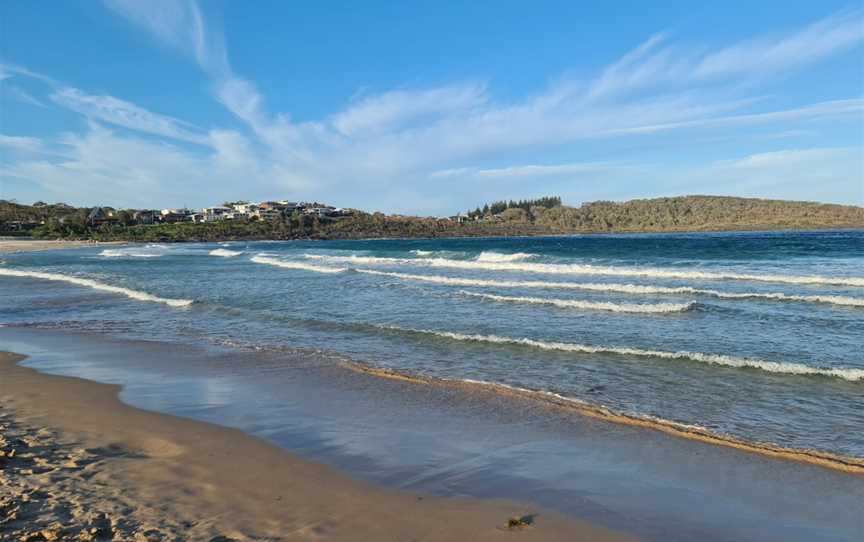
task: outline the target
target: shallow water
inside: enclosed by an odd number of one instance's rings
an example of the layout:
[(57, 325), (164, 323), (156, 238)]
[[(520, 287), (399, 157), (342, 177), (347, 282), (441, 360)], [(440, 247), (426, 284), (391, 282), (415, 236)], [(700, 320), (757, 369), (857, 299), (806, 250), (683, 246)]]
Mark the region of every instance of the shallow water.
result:
[(0, 270), (0, 323), (9, 326), (94, 331), (115, 337), (225, 346), (240, 349), (277, 352), (308, 348), (397, 370), (452, 379), (471, 379), (551, 392), (634, 415), (661, 418), (752, 441), (864, 457), (864, 358), (860, 357), (864, 329), (864, 231), (601, 236), (321, 242), (278, 242), (158, 245), (81, 249), (5, 255)]
[(30, 355), (24, 364), (45, 372), (77, 376), (123, 385), (122, 400), (139, 407), (231, 426), (269, 440), (307, 458), (328, 463), (355, 476), (386, 486), (452, 497), (505, 498), (535, 505), (657, 541), (858, 541), (864, 536), (864, 477), (669, 436), (656, 431), (594, 420), (565, 410), (546, 408), (542, 403), (471, 389), (419, 385), (361, 374), (335, 366), (330, 357), (312, 352), (254, 352), (158, 342), (111, 339), (99, 334), (0, 327), (0, 347)]

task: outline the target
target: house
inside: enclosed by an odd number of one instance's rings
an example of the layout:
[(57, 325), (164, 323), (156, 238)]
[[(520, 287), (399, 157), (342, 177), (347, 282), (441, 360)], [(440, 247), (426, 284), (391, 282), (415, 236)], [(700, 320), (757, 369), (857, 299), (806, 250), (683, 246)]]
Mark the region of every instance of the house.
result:
[(238, 218), (244, 216), (252, 216), (258, 209), (258, 205), (246, 202), (241, 203), (235, 203), (231, 205), (235, 213), (235, 217)]
[(132, 216), (133, 220), (138, 224), (152, 224), (155, 222), (158, 211), (148, 210), (140, 210), (134, 212)]
[(202, 209), (201, 213), (198, 214), (202, 215), (201, 222), (211, 222), (225, 219), (227, 215), (233, 212), (231, 208), (223, 206), (215, 206)]
[(334, 212), (335, 208), (327, 206), (319, 206), (315, 207), (308, 207), (303, 210), (303, 214), (316, 216), (319, 218), (323, 218), (331, 216)]
[(188, 220), (192, 213), (187, 209), (164, 209), (160, 211), (159, 221), (165, 223), (174, 223), (186, 221)]
[(117, 222), (117, 219), (114, 215), (113, 210), (108, 209), (101, 207), (94, 207), (88, 215), (87, 220), (88, 226), (97, 227), (107, 224), (113, 224)]

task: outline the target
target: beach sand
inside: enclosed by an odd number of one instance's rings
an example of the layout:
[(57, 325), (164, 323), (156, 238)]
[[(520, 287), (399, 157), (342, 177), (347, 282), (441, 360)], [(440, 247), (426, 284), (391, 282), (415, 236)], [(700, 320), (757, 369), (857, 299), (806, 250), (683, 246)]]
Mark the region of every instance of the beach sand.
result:
[[(119, 387), (74, 378), (46, 375), (16, 364), (22, 356), (0, 353), (0, 539), (9, 540), (280, 540), (584, 540), (598, 541), (629, 540), (626, 536), (523, 505), (500, 501), (484, 502), (428, 497), (378, 488), (351, 479), (323, 465), (300, 459), (277, 447), (232, 429), (145, 411), (121, 403), (118, 398)], [(513, 528), (506, 526), (510, 517), (534, 516), (532, 525)]]
[(0, 254), (4, 253), (27, 252), (32, 251), (49, 250), (87, 246), (102, 245), (123, 244), (125, 243), (112, 241), (108, 242), (83, 241), (63, 240), (40, 240), (12, 238), (0, 238)]

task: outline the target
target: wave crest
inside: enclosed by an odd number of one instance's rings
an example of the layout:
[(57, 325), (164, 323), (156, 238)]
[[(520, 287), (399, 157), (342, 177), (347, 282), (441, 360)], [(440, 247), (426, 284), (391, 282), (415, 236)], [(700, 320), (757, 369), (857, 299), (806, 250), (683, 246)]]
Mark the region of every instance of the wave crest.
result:
[(550, 282), (542, 281), (509, 281), (452, 277), (436, 275), (422, 275), (380, 271), (365, 269), (356, 269), (359, 273), (446, 285), (509, 288), (554, 289), (569, 289), (586, 291), (636, 294), (702, 295), (724, 299), (763, 299), (781, 301), (821, 303), (858, 307), (864, 307), (864, 298), (830, 295), (796, 295), (780, 293), (745, 292), (738, 293), (688, 287), (670, 287), (627, 284), (605, 283)]
[(463, 291), (459, 293), (466, 296), (502, 302), (548, 305), (563, 308), (575, 309), (596, 310), (625, 313), (670, 313), (683, 312), (689, 310), (695, 306), (695, 302), (678, 303), (640, 304), (603, 302), (529, 297), (514, 297)]
[(243, 254), (243, 251), (237, 251), (226, 249), (220, 248), (209, 251), (209, 255), (213, 256), (226, 257), (234, 257)]
[(7, 269), (0, 269), (0, 276), (28, 278), (63, 282), (91, 288), (97, 290), (120, 294), (136, 300), (161, 303), (174, 307), (184, 307), (192, 304), (194, 300), (164, 298), (143, 292), (121, 287), (108, 285), (91, 279), (69, 276), (60, 274), (32, 271), (26, 271)]
[(690, 271), (678, 269), (600, 266), (585, 264), (563, 264), (462, 260), (442, 258), (389, 258), (350, 256), (333, 256), (305, 254), (306, 258), (337, 262), (348, 262), (373, 265), (426, 265), (430, 267), (436, 267), (475, 270), (512, 271), (547, 274), (610, 276), (633, 276), (666, 279), (702, 280), (717, 281), (730, 280), (810, 285), (831, 285), (864, 287), (864, 277), (840, 277), (763, 274), (754, 274), (720, 271)]
[(347, 271), (346, 268), (318, 266), (302, 262), (280, 260), (262, 255), (255, 255), (250, 260), (251, 262), (269, 265), (283, 268), (310, 271), (321, 273), (333, 274)]
[(475, 261), (480, 262), (508, 262), (523, 261), (535, 257), (535, 254), (521, 252), (506, 254), (488, 251), (481, 252), (476, 258)]
[(851, 381), (864, 380), (864, 369), (814, 367), (800, 363), (788, 362), (778, 362), (716, 354), (681, 351), (670, 352), (626, 347), (598, 346), (571, 343), (543, 341), (526, 338), (515, 338), (492, 335), (468, 334), (452, 332), (407, 328), (389, 325), (376, 325), (382, 329), (407, 333), (429, 335), (460, 341), (525, 346), (546, 350), (580, 353), (600, 353), (640, 357), (676, 360), (687, 360), (709, 364), (737, 368), (749, 368), (777, 374), (833, 377)]

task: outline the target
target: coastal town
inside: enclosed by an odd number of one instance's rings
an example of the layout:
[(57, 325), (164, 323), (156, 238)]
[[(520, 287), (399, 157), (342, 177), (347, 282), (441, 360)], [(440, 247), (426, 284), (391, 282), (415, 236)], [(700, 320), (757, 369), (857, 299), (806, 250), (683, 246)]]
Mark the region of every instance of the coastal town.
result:
[[(31, 205), (34, 209), (51, 208), (52, 214), (60, 225), (73, 221), (83, 222), (87, 227), (96, 228), (104, 226), (172, 224), (185, 222), (198, 224), (232, 220), (249, 221), (272, 221), (295, 217), (308, 217), (321, 220), (332, 220), (354, 216), (359, 210), (340, 208), (320, 203), (294, 202), (285, 200), (254, 203), (246, 201), (227, 202), (222, 205), (207, 207), (196, 210), (187, 208), (141, 209), (118, 209), (102, 206), (87, 208), (86, 216), (75, 215), (76, 208), (64, 203), (48, 204), (39, 200)], [(4, 223), (4, 229), (9, 232), (25, 232), (46, 224), (46, 219), (36, 220), (31, 217), (22, 217), (17, 220), (9, 220)]]

